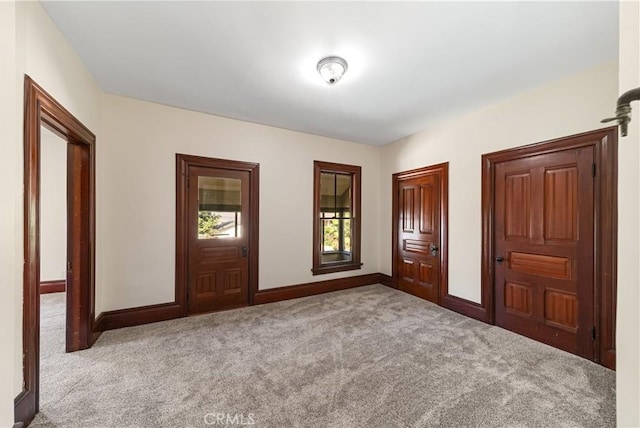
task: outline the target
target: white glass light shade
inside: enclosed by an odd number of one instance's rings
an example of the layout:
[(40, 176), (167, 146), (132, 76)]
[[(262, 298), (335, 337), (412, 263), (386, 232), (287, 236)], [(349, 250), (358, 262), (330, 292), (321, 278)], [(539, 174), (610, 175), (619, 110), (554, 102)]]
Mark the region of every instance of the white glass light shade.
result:
[(329, 84), (335, 84), (342, 78), (348, 67), (346, 61), (339, 57), (329, 57), (321, 60), (318, 64), (317, 69), (322, 78)]

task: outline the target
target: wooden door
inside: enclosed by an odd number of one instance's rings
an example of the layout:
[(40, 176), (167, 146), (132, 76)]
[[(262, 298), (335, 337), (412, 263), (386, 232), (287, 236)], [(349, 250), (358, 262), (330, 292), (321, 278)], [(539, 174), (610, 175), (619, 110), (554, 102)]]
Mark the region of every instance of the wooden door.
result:
[(394, 220), (397, 231), (395, 266), (395, 274), (398, 288), (405, 291), (435, 303), (439, 303), (441, 276), (441, 214), (443, 203), (441, 188), (443, 168), (439, 167), (427, 168), (418, 173), (409, 171), (396, 177), (397, 181), (396, 208), (397, 215)]
[(188, 313), (192, 314), (249, 305), (249, 239), (250, 199), (249, 194), (250, 172), (240, 170), (190, 166), (188, 170), (188, 260), (187, 289)]
[(592, 359), (594, 355), (593, 327), (594, 319), (594, 182), (593, 174), (594, 156), (593, 145), (580, 148), (544, 154), (498, 163), (495, 169), (495, 312), (497, 325), (567, 351)]

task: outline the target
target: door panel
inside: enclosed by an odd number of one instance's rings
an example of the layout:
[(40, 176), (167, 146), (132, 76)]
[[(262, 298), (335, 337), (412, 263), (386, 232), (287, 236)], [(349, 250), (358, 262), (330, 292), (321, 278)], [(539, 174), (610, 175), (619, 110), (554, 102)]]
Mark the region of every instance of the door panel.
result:
[(530, 316), (532, 312), (532, 288), (527, 284), (523, 284), (509, 281), (505, 283), (505, 308), (507, 312), (515, 313), (522, 316)]
[(188, 276), (188, 310), (190, 314), (248, 305), (249, 289), (248, 261), (249, 209), (249, 172), (205, 167), (189, 167), (188, 172)]
[(440, 257), (441, 237), (440, 224), (441, 200), (440, 196), (441, 170), (416, 177), (398, 180), (398, 212), (399, 216), (397, 223), (398, 232), (397, 263), (396, 267), (398, 288), (435, 303), (439, 303), (440, 285)]
[(563, 279), (572, 279), (571, 272), (571, 264), (572, 260), (566, 257), (561, 257), (538, 254), (523, 253), (517, 252), (511, 252), (509, 260), (510, 268), (514, 271)]
[(585, 147), (497, 163), (495, 171), (495, 256), (496, 324), (500, 326), (573, 353), (592, 359), (594, 354), (594, 346), (591, 336), (591, 329), (594, 324), (593, 278), (594, 210), (594, 180), (592, 176), (593, 147)]
[(577, 193), (578, 189), (578, 172), (576, 167), (564, 167), (555, 169), (548, 169), (545, 171), (544, 184), (545, 188), (544, 192), (545, 198), (544, 204), (545, 236), (545, 241), (578, 241), (578, 197)]
[(432, 183), (424, 183), (420, 185), (420, 232), (423, 234), (434, 234), (434, 226), (435, 217), (437, 217), (437, 212), (439, 207), (435, 198), (436, 192)]
[(530, 239), (530, 217), (529, 219), (530, 210), (529, 203), (531, 198), (530, 191), (530, 173), (518, 173), (516, 174), (507, 174), (505, 177), (505, 193), (504, 197), (505, 211), (505, 237), (509, 239)]
[(412, 233), (414, 229), (414, 187), (407, 185), (402, 187), (401, 193), (402, 191), (401, 204), (402, 208), (401, 216), (403, 225), (402, 230), (405, 232)]

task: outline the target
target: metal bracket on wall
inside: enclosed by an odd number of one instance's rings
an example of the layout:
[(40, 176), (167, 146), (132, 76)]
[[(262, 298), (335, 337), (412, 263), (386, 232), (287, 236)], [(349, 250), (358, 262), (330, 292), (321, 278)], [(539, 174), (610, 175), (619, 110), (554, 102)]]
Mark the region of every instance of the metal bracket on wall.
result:
[(628, 124), (631, 120), (631, 108), (630, 103), (633, 101), (640, 100), (640, 87), (627, 91), (618, 98), (616, 112), (616, 116), (611, 118), (604, 119), (600, 122), (605, 123), (612, 121), (617, 121), (620, 128), (622, 138), (623, 137), (627, 136)]

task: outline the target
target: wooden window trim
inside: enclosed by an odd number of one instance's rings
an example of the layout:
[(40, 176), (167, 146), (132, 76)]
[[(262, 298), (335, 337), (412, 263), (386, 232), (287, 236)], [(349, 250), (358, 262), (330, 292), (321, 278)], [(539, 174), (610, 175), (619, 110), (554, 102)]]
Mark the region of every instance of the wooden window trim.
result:
[[(361, 269), (362, 265), (361, 258), (361, 167), (357, 166), (319, 161), (314, 161), (314, 195), (313, 218), (313, 266), (312, 271), (313, 275), (317, 275), (338, 272)], [(352, 249), (351, 253), (352, 257), (351, 261), (337, 262), (329, 264), (322, 264), (321, 260), (322, 254), (320, 244), (323, 240), (321, 235), (322, 231), (319, 225), (320, 209), (320, 200), (321, 182), (320, 177), (322, 172), (348, 174), (352, 176), (352, 222), (353, 226), (351, 240)]]

